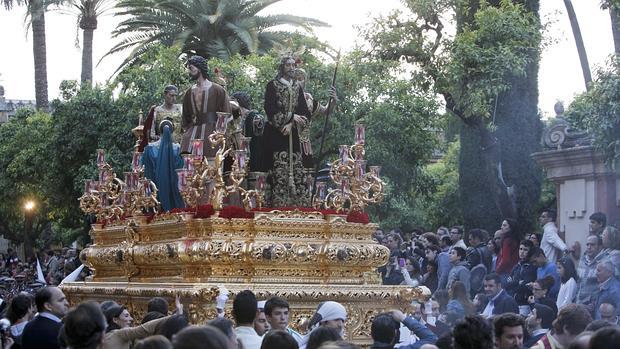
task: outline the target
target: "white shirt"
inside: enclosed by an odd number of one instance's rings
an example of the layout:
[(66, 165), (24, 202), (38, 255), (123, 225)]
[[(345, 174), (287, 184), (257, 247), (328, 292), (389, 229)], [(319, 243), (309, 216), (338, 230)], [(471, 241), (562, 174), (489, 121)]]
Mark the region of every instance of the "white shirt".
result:
[(567, 247), (563, 240), (559, 237), (557, 229), (554, 222), (549, 222), (544, 225), (543, 230), (543, 235), (541, 243), (541, 248), (544, 252), (549, 262), (556, 263), (558, 256), (558, 250), (565, 251)]
[(237, 337), (242, 344), (245, 349), (260, 349), (262, 342), (262, 337), (258, 335), (253, 327), (245, 326), (240, 326), (235, 328), (235, 332)]
[(488, 319), (489, 318), (493, 315), (494, 306), (494, 302), (500, 295), (503, 291), (503, 288), (498, 294), (491, 299), (489, 301), (486, 306), (481, 315), (486, 318)]
[(62, 320), (60, 318), (53, 314), (48, 312), (42, 312), (37, 315), (43, 317), (44, 317), (54, 321), (58, 323), (62, 322)]
[(558, 310), (559, 310), (564, 306), (568, 304), (573, 303), (573, 298), (574, 300), (577, 290), (577, 284), (574, 278), (570, 278), (566, 283), (561, 284), (556, 303)]

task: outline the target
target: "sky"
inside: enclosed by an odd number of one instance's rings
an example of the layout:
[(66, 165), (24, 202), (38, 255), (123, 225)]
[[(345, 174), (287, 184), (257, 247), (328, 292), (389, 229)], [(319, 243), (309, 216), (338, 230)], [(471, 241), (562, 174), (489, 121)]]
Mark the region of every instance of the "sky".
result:
[[(545, 33), (547, 45), (542, 53), (539, 75), (539, 108), (545, 117), (553, 116), (553, 104), (560, 99), (567, 105), (575, 95), (584, 91), (585, 87), (569, 21), (562, 0), (543, 0), (541, 4), (541, 16), (547, 27)], [(369, 22), (372, 17), (403, 6), (399, 0), (285, 0), (270, 6), (270, 12), (291, 14), (316, 18), (328, 23), (331, 27), (315, 29), (318, 37), (335, 47), (340, 47), (344, 50), (350, 49), (359, 38), (355, 27)], [(15, 7), (10, 12), (0, 7), (0, 32), (4, 33), (0, 55), (0, 83), (6, 90), (5, 97), (9, 99), (34, 99), (34, 74), (31, 35), (27, 35), (24, 23), (24, 7)], [(76, 20), (74, 16), (56, 12), (46, 13), (48, 85), (50, 99), (56, 98), (59, 93), (58, 88), (62, 80), (80, 80), (81, 50), (76, 45)], [(608, 13), (598, 7), (599, 1), (575, 0), (573, 4), (579, 20), (592, 72), (599, 66), (603, 65), (613, 50), (613, 41)], [(99, 27), (94, 34), (94, 58), (95, 64), (117, 41), (109, 36), (120, 20), (109, 15), (99, 19)], [(94, 80), (98, 83), (106, 82), (125, 56), (121, 53), (106, 57), (94, 70)]]

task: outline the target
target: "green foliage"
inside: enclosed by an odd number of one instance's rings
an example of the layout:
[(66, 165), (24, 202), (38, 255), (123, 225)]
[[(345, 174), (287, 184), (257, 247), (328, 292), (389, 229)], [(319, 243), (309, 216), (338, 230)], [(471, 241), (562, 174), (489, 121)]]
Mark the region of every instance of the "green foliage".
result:
[[(411, 79), (416, 89), (443, 97), (448, 114), (460, 119), (459, 195), (447, 195), (451, 200), (460, 197), (464, 224), (468, 227), (481, 227), (494, 230), (509, 206), (504, 186), (514, 186), (517, 205), (517, 218), (526, 226), (530, 224), (532, 213), (540, 192), (540, 171), (529, 155), (539, 148), (540, 125), (537, 110), (537, 74), (541, 35), (538, 14), (538, 0), (511, 1), (507, 0), (406, 0), (406, 10), (396, 11), (389, 15), (375, 18), (371, 24), (362, 31), (362, 35), (368, 42), (368, 56), (375, 60), (386, 60), (411, 64)], [(443, 22), (447, 18), (456, 18), (456, 34), (446, 30)], [(447, 121), (447, 137), (451, 140), (456, 124)], [(427, 183), (430, 192), (438, 190), (432, 176)], [(440, 219), (422, 218), (432, 224)], [(418, 217), (428, 217), (422, 210)]]
[(325, 26), (326, 24), (315, 19), (282, 14), (260, 15), (261, 11), (282, 0), (172, 0), (168, 1), (156, 0), (123, 0), (118, 3), (118, 15), (127, 16), (112, 34), (123, 39), (108, 52), (110, 54), (132, 48), (134, 49), (121, 67), (132, 63), (152, 47), (159, 44), (170, 46), (177, 43), (181, 45), (181, 52), (189, 55), (196, 54), (208, 58), (214, 57), (227, 60), (236, 54), (247, 55), (252, 53), (263, 54), (276, 47), (282, 47), (290, 37), (290, 31), (274, 30), (283, 24), (303, 29), (308, 32), (315, 26)]
[(465, 117), (476, 117), (483, 116), (487, 118), (491, 116), (493, 103), (498, 94), (508, 91), (512, 86), (512, 76), (521, 77), (526, 76), (526, 70), (529, 64), (538, 60), (539, 54), (539, 46), (541, 39), (539, 20), (534, 14), (528, 11), (521, 5), (506, 0), (502, 0), (499, 7), (486, 5), (476, 12), (474, 22), (465, 26), (464, 30), (456, 36), (451, 46), (451, 52), (452, 58), (446, 68), (445, 77), (451, 94), (456, 101), (456, 108), (460, 110)]
[(23, 242), (24, 222), (24, 212), (23, 205), (28, 199), (37, 203), (33, 217), (33, 226), (37, 229), (54, 211), (54, 206), (50, 198), (54, 186), (58, 181), (48, 173), (51, 155), (51, 141), (49, 137), (52, 132), (53, 125), (51, 115), (39, 112), (36, 113), (28, 109), (20, 109), (17, 116), (0, 125), (0, 139), (4, 140), (0, 144), (0, 233), (7, 238)]
[(456, 141), (449, 144), (448, 149), (443, 158), (436, 163), (429, 164), (425, 167), (425, 171), (432, 181), (432, 191), (424, 196), (419, 209), (421, 212), (422, 226), (433, 228), (441, 226), (449, 226), (460, 225), (463, 221), (463, 217), (459, 187), (459, 164), (458, 160), (459, 156), (460, 146), (459, 142)]
[(590, 90), (577, 96), (568, 108), (566, 115), (568, 119), (575, 123), (576, 127), (588, 131), (594, 139), (594, 144), (604, 155), (608, 163), (616, 168), (620, 162), (620, 63), (617, 58), (612, 58), (605, 67), (598, 70), (595, 81), (591, 85)]

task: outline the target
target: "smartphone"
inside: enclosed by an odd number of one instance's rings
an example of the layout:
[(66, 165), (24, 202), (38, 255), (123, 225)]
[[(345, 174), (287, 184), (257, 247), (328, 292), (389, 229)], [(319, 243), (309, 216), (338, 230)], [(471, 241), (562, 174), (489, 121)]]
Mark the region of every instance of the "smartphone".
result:
[(405, 266), (405, 259), (403, 258), (398, 258), (398, 263), (400, 268), (404, 268)]

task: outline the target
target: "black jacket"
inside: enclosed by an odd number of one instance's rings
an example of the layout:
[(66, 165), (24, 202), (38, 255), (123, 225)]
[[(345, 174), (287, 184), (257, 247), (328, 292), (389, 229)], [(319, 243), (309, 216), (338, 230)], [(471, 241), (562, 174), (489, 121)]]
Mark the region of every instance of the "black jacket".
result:
[(40, 315), (29, 322), (25, 327), (22, 336), (22, 349), (59, 349), (58, 338), (59, 333), (62, 323), (54, 321)]
[(519, 314), (519, 311), (517, 303), (514, 298), (507, 294), (505, 290), (502, 290), (498, 298), (495, 300), (492, 314), (497, 315), (510, 312), (512, 313)]
[(528, 305), (528, 296), (532, 295), (531, 289), (527, 285), (528, 283), (536, 281), (537, 277), (537, 267), (527, 262), (519, 261), (512, 271), (506, 282), (505, 288), (509, 295), (514, 296), (519, 305)]

